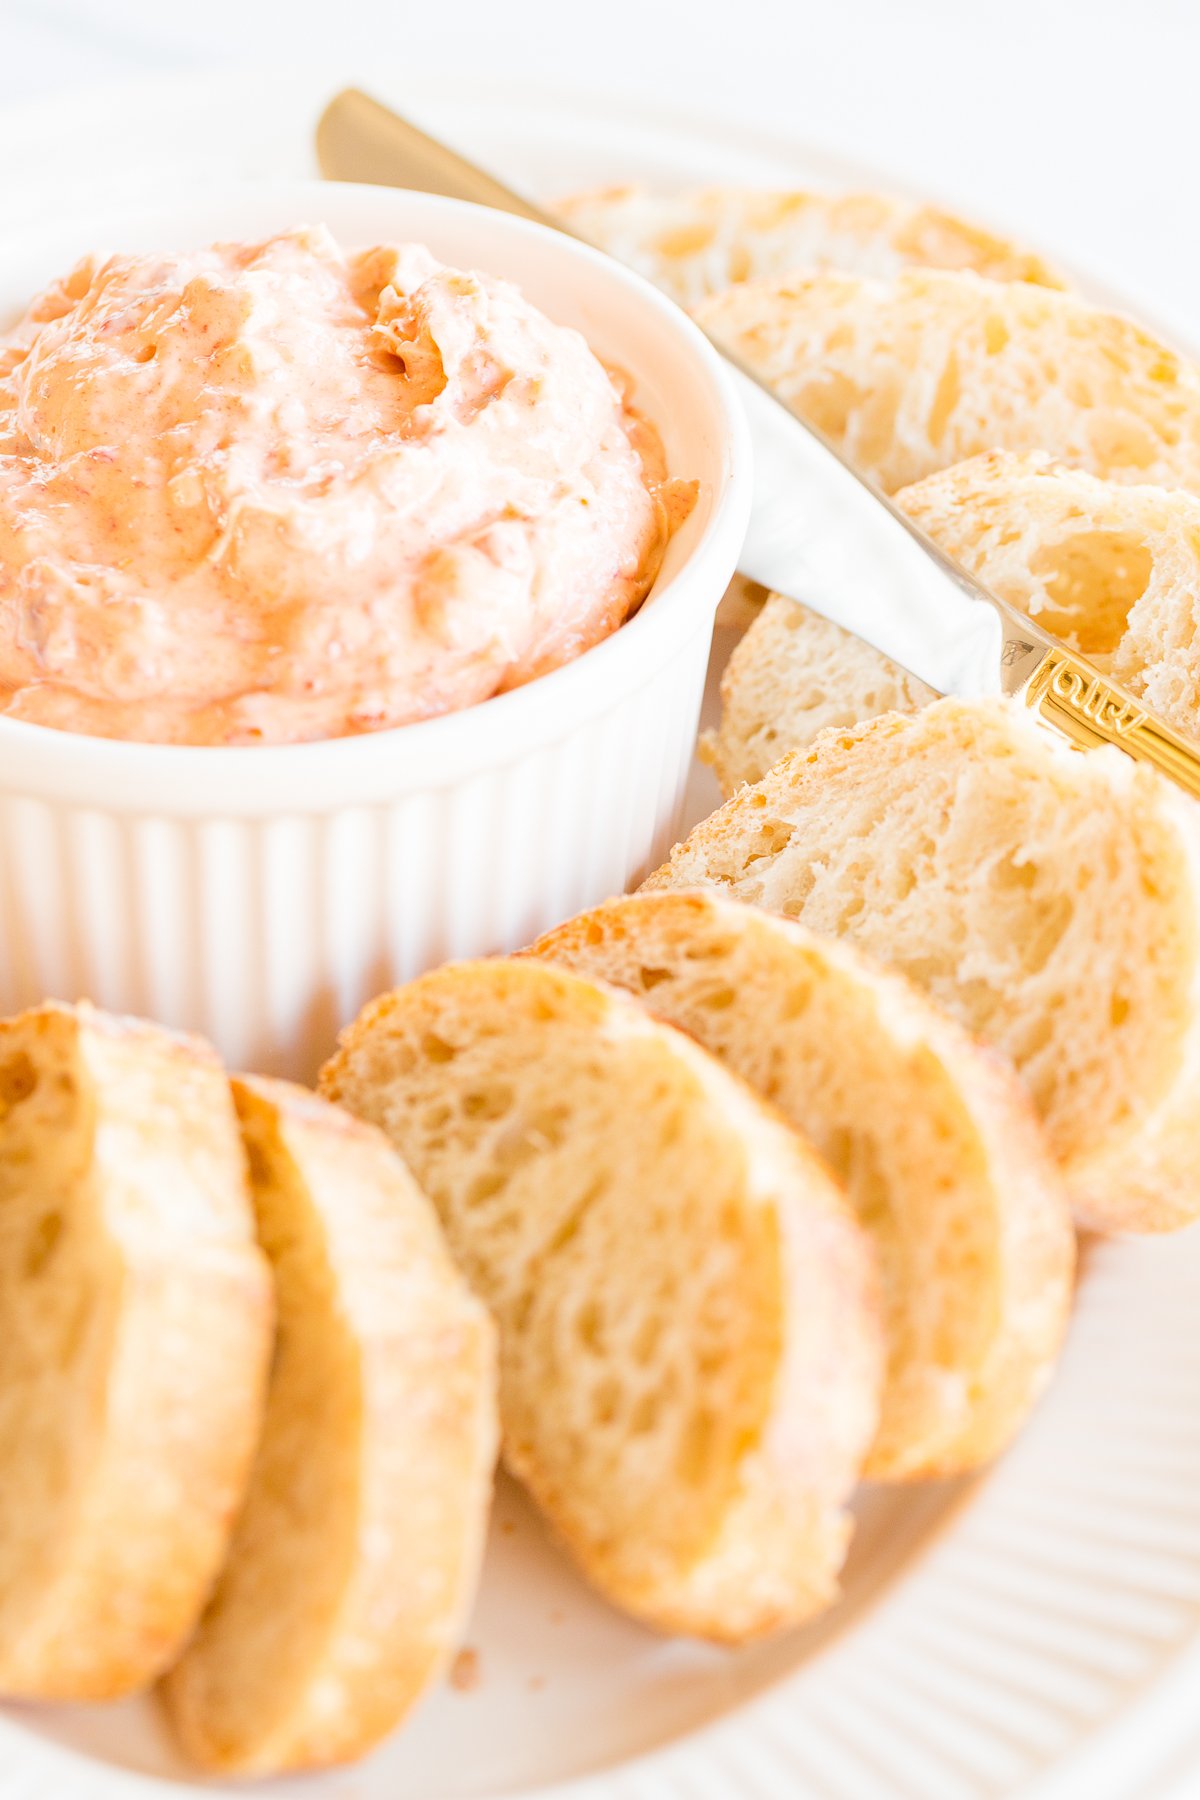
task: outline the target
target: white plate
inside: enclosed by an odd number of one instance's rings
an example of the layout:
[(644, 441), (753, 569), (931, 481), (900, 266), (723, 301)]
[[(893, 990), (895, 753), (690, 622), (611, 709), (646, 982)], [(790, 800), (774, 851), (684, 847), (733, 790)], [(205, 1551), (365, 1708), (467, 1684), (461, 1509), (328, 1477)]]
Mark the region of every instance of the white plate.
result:
[[(810, 1630), (738, 1655), (652, 1638), (588, 1594), (513, 1489), (502, 1485), (483, 1588), (468, 1640), (479, 1656), (477, 1685), (434, 1695), (409, 1727), (356, 1770), (270, 1784), (272, 1800), (439, 1800), (532, 1795), (551, 1800), (963, 1800), (1019, 1794), (1035, 1800), (1156, 1800), (1200, 1794), (1200, 1233), (1164, 1242), (1106, 1242), (1087, 1249), (1071, 1337), (1054, 1387), (1013, 1451), (983, 1480), (863, 1493), (842, 1605)], [(0, 194), (0, 225), (103, 194), (228, 173), (299, 175), (312, 172), (309, 132), (322, 98), (339, 83), (307, 75), (173, 81), (0, 115), (0, 169), (27, 170), (36, 145), (37, 183), (11, 174)], [(372, 86), (532, 192), (638, 177), (669, 184), (698, 179), (839, 183), (882, 179), (800, 147), (673, 116), (611, 111), (539, 93), (497, 95), (373, 75)], [(151, 1704), (94, 1709), (8, 1709), (0, 1718), (0, 1791), (6, 1800), (162, 1800), (201, 1788), (176, 1760)], [(706, 772), (698, 770), (691, 801), (697, 818), (717, 799)]]

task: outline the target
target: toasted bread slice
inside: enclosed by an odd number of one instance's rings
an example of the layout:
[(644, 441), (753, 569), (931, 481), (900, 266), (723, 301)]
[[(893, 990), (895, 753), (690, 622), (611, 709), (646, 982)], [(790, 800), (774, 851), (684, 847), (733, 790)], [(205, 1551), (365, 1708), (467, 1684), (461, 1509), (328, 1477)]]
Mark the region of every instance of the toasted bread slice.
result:
[(1200, 853), (1195, 806), (1167, 781), (1113, 749), (1077, 752), (1011, 703), (941, 700), (911, 718), (890, 713), (849, 733), (825, 732), (808, 749), (784, 757), (757, 785), (743, 789), (678, 847), (647, 888), (713, 886), (856, 944), (897, 967), (974, 1033), (1007, 1054), (1022, 1072), (1063, 1168), (1078, 1219), (1101, 1229), (1166, 1230), (1200, 1215)]
[(879, 1430), (864, 1472), (877, 1480), (960, 1473), (993, 1457), (1010, 1440), (1049, 1377), (1067, 1321), (1072, 1287), (1074, 1233), (1061, 1181), (1016, 1075), (897, 977), (878, 969), (848, 946), (710, 891), (642, 893), (596, 908), (541, 938), (532, 953), (626, 987), (667, 1021), (686, 1031), (783, 1112), (845, 1181), (852, 1206), (875, 1242), (883, 1278), (888, 1369)]
[(260, 1239), (275, 1275), (278, 1327), (262, 1440), (226, 1564), (195, 1638), (163, 1686), (165, 1702), (185, 1750), (206, 1769), (253, 1775), (323, 1766), (361, 1756), (400, 1721), (444, 1666), (457, 1644), (475, 1585), (489, 1506), (497, 1437), (493, 1326), (451, 1263), (432, 1209), (382, 1135), (308, 1093), (283, 1082), (241, 1079), (233, 1087), (248, 1154)]
[(732, 288), (695, 309), (700, 322), (771, 383), (846, 454), (859, 470), (889, 493), (981, 452), (1042, 450), (1102, 478), (1175, 487), (1200, 487), (1200, 371), (1142, 327), (1070, 295), (1024, 283), (995, 283), (977, 275), (924, 270), (878, 281), (837, 274), (789, 277)]
[[(1108, 671), (1183, 731), (1200, 737), (1200, 499), (1186, 491), (1105, 481), (1038, 453), (992, 452), (955, 466), (899, 492), (895, 500), (945, 550), (992, 589)], [(773, 595), (749, 625), (723, 676), (721, 726), (701, 744), (727, 796), (744, 782), (758, 781), (782, 754), (809, 745), (821, 729), (852, 727), (886, 711), (915, 712), (935, 698), (934, 692), (863, 641), (786, 597)]]
[(910, 266), (972, 270), (998, 280), (1062, 287), (1063, 281), (1038, 254), (939, 209), (883, 194), (710, 187), (661, 196), (639, 186), (619, 186), (573, 195), (557, 202), (555, 210), (570, 228), (649, 278), (686, 306), (735, 284), (806, 270), (838, 269), (887, 278)]
[(995, 454), (975, 458), (902, 491), (896, 501), (953, 557), (1000, 594), (1103, 667), (1183, 731), (1200, 736), (1200, 498), (1186, 491), (1106, 482), (1041, 455)]
[(864, 641), (792, 599), (772, 593), (734, 650), (721, 680), (722, 711), (718, 730), (704, 734), (699, 753), (713, 766), (726, 797), (744, 783), (757, 782), (785, 752), (806, 746), (825, 728), (847, 729), (887, 711), (914, 712), (937, 697), (934, 691)]
[(350, 1027), (321, 1079), (326, 1093), (385, 1129), (439, 1209), (455, 1256), (501, 1326), (501, 1416), (506, 1457), (598, 1589), (653, 1626), (735, 1642), (805, 1619), (833, 1599), (850, 1529), (843, 1505), (874, 1434), (882, 1364), (875, 1273), (869, 1247), (832, 1178), (802, 1141), (706, 1053), (616, 991), (532, 959), (449, 965), (376, 1002)]
[(0, 1462), (0, 1693), (37, 1699), (96, 1700), (124, 1695), (152, 1681), (175, 1656), (199, 1614), (225, 1548), (257, 1438), (271, 1334), (270, 1278), (255, 1243), (237, 1124), (223, 1071), (207, 1047), (141, 1023), (110, 1019), (90, 1008), (48, 1004), (0, 1024)]

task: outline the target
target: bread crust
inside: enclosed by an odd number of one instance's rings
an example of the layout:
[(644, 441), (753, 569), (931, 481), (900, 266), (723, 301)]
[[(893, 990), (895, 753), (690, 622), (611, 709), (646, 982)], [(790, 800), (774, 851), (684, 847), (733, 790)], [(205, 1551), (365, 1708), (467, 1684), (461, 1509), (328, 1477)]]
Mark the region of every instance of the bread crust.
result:
[[(496, 1452), (495, 1333), (484, 1308), (471, 1296), (449, 1257), (431, 1207), (380, 1133), (307, 1091), (278, 1080), (241, 1077), (233, 1088), (249, 1154), (260, 1227), (279, 1286), (280, 1334), (261, 1444), (228, 1561), (192, 1645), (164, 1683), (163, 1697), (176, 1732), (192, 1758), (210, 1771), (258, 1775), (327, 1766), (361, 1757), (398, 1724), (442, 1671), (461, 1639), (482, 1556)], [(303, 1456), (329, 1470), (324, 1486), (287, 1461), (296, 1454), (298, 1425), (304, 1429)], [(268, 1689), (269, 1667), (290, 1656), (294, 1666)], [(281, 1512), (276, 1495), (282, 1480), (293, 1496)], [(244, 1686), (262, 1686), (249, 1710)]]
[(660, 196), (640, 186), (619, 186), (568, 196), (557, 203), (557, 214), (575, 231), (638, 270), (686, 306), (735, 284), (805, 269), (840, 269), (873, 276), (890, 276), (909, 266), (969, 269), (997, 280), (1063, 287), (1064, 279), (1033, 251), (938, 208), (885, 194), (865, 192), (834, 193), (713, 186)]
[[(60, 1700), (110, 1700), (148, 1684), (176, 1657), (207, 1596), (225, 1547), (256, 1442), (271, 1335), (271, 1286), (253, 1237), (240, 1141), (223, 1071), (208, 1046), (136, 1021), (111, 1019), (89, 1007), (48, 1004), (0, 1025), (0, 1086), (5, 1087), (0, 1155), (27, 1107), (62, 1081), (60, 1121), (76, 1119), (82, 1164), (60, 1186), (60, 1228), (44, 1263), (24, 1280), (54, 1283), (86, 1216), (94, 1255), (70, 1277), (79, 1318), (104, 1319), (58, 1397), (73, 1409), (67, 1490), (56, 1495), (57, 1538), (45, 1569), (36, 1542), (25, 1541), (0, 1614), (0, 1691), (17, 1697)], [(8, 1444), (7, 1481), (20, 1490), (22, 1437)], [(25, 1164), (22, 1196), (37, 1194), (36, 1165)], [(7, 1381), (33, 1380), (34, 1363)], [(9, 1077), (15, 1069), (24, 1073), (15, 1096)]]
[[(804, 1144), (712, 1058), (614, 989), (532, 960), (450, 965), (376, 1001), (349, 1027), (321, 1077), (322, 1091), (384, 1127), (434, 1196), (456, 1256), (499, 1320), (501, 1340), (501, 1407), (505, 1457), (594, 1585), (612, 1601), (657, 1628), (739, 1643), (806, 1618), (832, 1600), (851, 1527), (843, 1506), (874, 1431), (881, 1369), (876, 1277), (868, 1247), (834, 1183)], [(579, 1458), (569, 1454), (568, 1421), (586, 1412), (595, 1376), (588, 1356), (561, 1348), (572, 1304), (588, 1309), (624, 1283), (629, 1309), (646, 1298), (634, 1268), (669, 1283), (694, 1254), (703, 1262), (715, 1250), (707, 1231), (685, 1214), (667, 1264), (639, 1260), (654, 1234), (638, 1231), (638, 1214), (677, 1206), (696, 1141), (709, 1142), (723, 1169), (742, 1171), (722, 1217), (755, 1284), (754, 1297), (718, 1271), (711, 1304), (754, 1316), (749, 1338), (727, 1337), (720, 1379), (744, 1385), (744, 1412), (719, 1424), (725, 1446), (693, 1507), (683, 1486), (649, 1489), (643, 1512), (619, 1472), (606, 1475), (600, 1444), (585, 1433)], [(648, 1131), (666, 1133), (674, 1146), (638, 1163), (638, 1178), (600, 1191), (592, 1161), (582, 1172), (569, 1163), (585, 1121), (618, 1155), (638, 1094)], [(524, 1182), (513, 1230), (494, 1240), (486, 1235), (486, 1202), (469, 1203), (475, 1181), (507, 1218), (507, 1160), (518, 1154)], [(718, 1377), (695, 1362), (702, 1339), (685, 1336), (681, 1376), (703, 1398)], [(606, 1424), (604, 1441), (632, 1480), (640, 1453), (636, 1439)], [(489, 1095), (499, 1080), (515, 1095), (490, 1135), (462, 1121), (489, 1115)], [(690, 1300), (677, 1298), (661, 1330), (692, 1333)], [(656, 1517), (663, 1507), (686, 1523), (687, 1546), (662, 1535)], [(537, 1098), (547, 1082), (568, 1117), (550, 1117)], [(450, 1121), (435, 1130), (422, 1121), (442, 1109)], [(603, 1368), (626, 1369), (614, 1350)], [(459, 1150), (439, 1149), (441, 1131)]]
[[(1075, 1240), (1064, 1191), (1024, 1092), (1009, 1068), (926, 1002), (909, 984), (843, 945), (781, 918), (705, 890), (645, 892), (597, 907), (540, 938), (530, 953), (618, 983), (708, 1048), (850, 1173), (850, 1195), (867, 1229), (877, 1232), (892, 1337), (880, 1428), (863, 1473), (876, 1480), (959, 1474), (989, 1460), (1011, 1438), (1050, 1377), (1070, 1310)], [(913, 1112), (937, 1122), (929, 1134), (906, 1140)], [(948, 1325), (957, 1317), (974, 1323), (947, 1348)], [(952, 1253), (945, 1268), (928, 1251), (932, 1243)], [(956, 1239), (965, 1239), (976, 1252), (954, 1257)], [(862, 1116), (872, 1104), (891, 1109), (875, 1118)], [(858, 1152), (867, 1157), (860, 1179), (853, 1173)], [(714, 1010), (712, 996), (733, 998)]]

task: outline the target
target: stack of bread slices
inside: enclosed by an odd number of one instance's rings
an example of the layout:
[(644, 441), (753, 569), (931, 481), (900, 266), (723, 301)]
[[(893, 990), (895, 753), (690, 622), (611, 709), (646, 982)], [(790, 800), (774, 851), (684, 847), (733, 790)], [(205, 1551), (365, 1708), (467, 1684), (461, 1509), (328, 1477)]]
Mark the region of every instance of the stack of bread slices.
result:
[[(702, 745), (728, 799), (647, 886), (715, 888), (862, 948), (901, 973), (1019, 1070), (1066, 1180), (1078, 1220), (1097, 1229), (1166, 1230), (1200, 1216), (1200, 942), (1197, 924), (1200, 814), (1178, 790), (1118, 754), (1071, 751), (1013, 703), (941, 700), (912, 675), (789, 597), (739, 595), (728, 617), (749, 623), (723, 674), (721, 723)], [(565, 201), (566, 220), (664, 286), (828, 438), (950, 556), (1193, 738), (1200, 740), (1200, 366), (1130, 319), (1083, 300), (1033, 252), (931, 209), (881, 197), (704, 189), (665, 198), (625, 187)]]
[[(105, 1699), (155, 1683), (183, 1748), (208, 1771), (247, 1775), (326, 1765), (365, 1753), (403, 1718), (459, 1643), (482, 1549), (496, 1445), (582, 1573), (610, 1601), (651, 1627), (735, 1645), (806, 1621), (836, 1599), (858, 1480), (905, 1481), (975, 1470), (1009, 1444), (1050, 1378), (1070, 1314), (1075, 1248), (1072, 1216), (1158, 1228), (1194, 1205), (1194, 1122), (1181, 1072), (1194, 1063), (1195, 865), (1178, 817), (1135, 771), (1029, 740), (1018, 756), (1007, 719), (984, 741), (976, 717), (935, 707), (829, 740), (806, 816), (797, 771), (775, 810), (746, 788), (647, 887), (569, 921), (520, 956), (442, 967), (367, 1007), (321, 1074), (322, 1098), (276, 1081), (227, 1077), (205, 1047), (149, 1026), (52, 1004), (0, 1026), (0, 1264), (9, 1328), (0, 1343), (0, 1418), (9, 1477), (0, 1506), (0, 1693), (26, 1699)], [(898, 945), (912, 935), (909, 838), (890, 844), (882, 797), (896, 788), (943, 796), (949, 825), (920, 814), (938, 872), (940, 936), (974, 959), (1000, 1056), (870, 954), (783, 913), (857, 906), (864, 844), (875, 860), (870, 901)], [(1108, 916), (1113, 940), (1087, 963), (1055, 957), (1074, 924), (1017, 853), (1051, 821), (1090, 933)], [(947, 785), (940, 774), (953, 733), (1001, 779)], [(1137, 1064), (1080, 1013), (1090, 1004), (1129, 1025)], [(1029, 954), (1022, 980), (987, 989), (985, 961), (1015, 953)], [(790, 844), (825, 832), (816, 887)], [(964, 873), (994, 850), (1005, 876), (974, 891)], [(1124, 807), (1120, 866), (1097, 799)], [(1138, 906), (1147, 954), (1135, 962), (1121, 934)]]
[(271, 1080), (230, 1081), (207, 1047), (147, 1025), (52, 1003), (0, 1025), (0, 1448), (0, 1694), (24, 1700), (104, 1700), (156, 1684), (184, 1749), (212, 1772), (262, 1774), (360, 1756), (403, 1717), (455, 1649), (475, 1583), (488, 1511), (496, 1434), (493, 1325), (450, 1260), (430, 1206), (382, 1136), (304, 1090)]
[(803, 927), (713, 893), (647, 892), (603, 905), (513, 958), (446, 966), (375, 1002), (345, 1033), (316, 1094), (273, 1080), (228, 1077), (205, 1046), (145, 1024), (51, 1003), (0, 1025), (0, 1270), (8, 1327), (0, 1343), (0, 1426), (8, 1476), (0, 1506), (0, 1694), (26, 1700), (107, 1700), (155, 1684), (182, 1748), (207, 1771), (243, 1776), (323, 1766), (362, 1755), (404, 1718), (460, 1642), (485, 1536), (496, 1444), (565, 1549), (603, 1596), (652, 1628), (736, 1645), (808, 1620), (836, 1599), (858, 1479), (903, 1480), (972, 1470), (1008, 1443), (1049, 1379), (1070, 1311), (1075, 1242), (1063, 1179), (1017, 1076), (899, 978)]
[[(932, 207), (876, 195), (708, 188), (663, 197), (627, 186), (560, 201), (564, 221), (657, 282), (790, 401), (953, 558), (1115, 677), (1188, 735), (1200, 735), (1200, 368), (1138, 323), (1081, 299), (1037, 253)], [(847, 727), (890, 710), (916, 712), (934, 696), (870, 647), (777, 595), (752, 626), (725, 675), (723, 723), (706, 747), (727, 794), (830, 726)]]
[(1069, 1313), (1075, 1243), (1063, 1179), (1016, 1074), (902, 982), (854, 951), (763, 911), (707, 892), (661, 892), (618, 899), (560, 927), (519, 958), (447, 966), (374, 1003), (345, 1034), (320, 1083), (327, 1096), (385, 1131), (433, 1202), (456, 1260), (498, 1323), (503, 1453), (587, 1575), (610, 1599), (654, 1627), (736, 1642), (807, 1619), (833, 1599), (850, 1532), (846, 1503), (860, 1474), (884, 1481), (960, 1473), (990, 1459), (1010, 1440), (1049, 1378)]

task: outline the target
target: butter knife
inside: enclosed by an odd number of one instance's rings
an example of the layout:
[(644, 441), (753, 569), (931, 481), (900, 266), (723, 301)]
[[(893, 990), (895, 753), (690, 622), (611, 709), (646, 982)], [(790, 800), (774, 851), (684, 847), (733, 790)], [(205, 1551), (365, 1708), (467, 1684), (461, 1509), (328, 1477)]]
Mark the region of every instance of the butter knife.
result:
[[(797, 600), (868, 642), (940, 693), (969, 698), (1008, 694), (1082, 748), (1108, 742), (1158, 769), (1195, 797), (1200, 797), (1200, 745), (1188, 740), (1106, 675), (962, 570), (760, 379), (714, 339), (715, 346), (732, 367), (749, 422), (755, 455), (754, 502), (739, 567), (748, 578)], [(349, 88), (333, 98), (316, 127), (317, 153), (324, 176), (437, 193), (514, 213), (560, 231), (561, 223), (443, 144), (359, 90)]]

